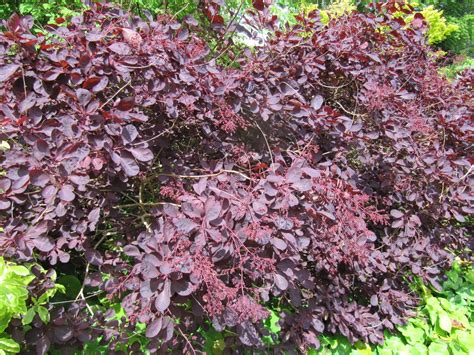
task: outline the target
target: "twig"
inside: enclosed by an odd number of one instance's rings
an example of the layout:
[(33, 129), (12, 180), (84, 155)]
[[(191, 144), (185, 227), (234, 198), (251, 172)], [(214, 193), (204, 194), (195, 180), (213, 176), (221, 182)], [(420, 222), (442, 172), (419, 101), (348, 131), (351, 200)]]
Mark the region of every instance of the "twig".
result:
[(465, 179), (465, 178), (469, 176), (472, 171), (473, 167), (473, 166), (472, 164), (466, 174), (461, 177), (459, 181), (461, 181)]
[(324, 84), (323, 85), (320, 81), (316, 80), (315, 80), (317, 84), (325, 88), (334, 89), (336, 90), (344, 87), (349, 85), (354, 81), (351, 81), (347, 83), (343, 84), (339, 86), (331, 86)]
[(34, 225), (35, 224), (39, 222), (45, 214), (53, 211), (53, 208), (47, 207), (44, 208), (44, 209), (38, 217), (34, 220), (32, 224)]
[[(78, 294), (73, 302), (77, 301), (80, 297), (85, 303), (86, 307), (91, 315), (92, 315), (93, 317), (94, 313), (92, 309), (89, 305), (86, 300), (87, 299), (84, 295), (84, 291), (86, 280), (88, 276), (90, 268), (90, 264), (91, 263), (87, 262), (85, 271), (84, 276), (84, 280), (82, 284), (81, 288)], [(110, 235), (111, 234), (109, 231), (108, 233), (104, 233), (103, 235), (95, 245), (94, 245), (93, 249), (97, 249), (98, 246), (102, 243), (106, 236)]]
[(274, 168), (274, 161), (270, 145), (264, 132), (261, 128), (259, 124), (256, 122), (254, 122), (257, 127), (260, 131), (263, 136), (264, 139), (268, 149), (270, 155), (270, 159), (272, 164), (272, 168)]
[[(76, 299), (74, 300), (67, 300), (63, 301), (49, 302), (49, 304), (55, 305), (62, 304), (73, 303), (77, 301)], [(84, 297), (83, 299), (87, 299), (92, 298), (96, 296), (105, 292), (106, 291), (101, 290), (96, 292), (95, 292)]]
[(111, 101), (122, 91), (131, 83), (131, 79), (124, 85), (111, 97), (103, 104), (100, 106), (99, 110), (101, 110)]
[(297, 96), (304, 102), (306, 101), (304, 97), (294, 88), (289, 84), (287, 82), (283, 82), (283, 84), (287, 85), (289, 87), (293, 90), (295, 95)]
[(176, 118), (173, 123), (171, 127), (168, 128), (159, 134), (155, 136), (144, 141), (139, 142), (132, 144), (135, 145), (139, 145), (145, 143), (147, 143), (160, 137), (171, 131), (174, 127), (175, 126), (178, 119)]
[(149, 206), (168, 205), (172, 205), (177, 207), (181, 207), (181, 205), (169, 202), (145, 202), (143, 203), (135, 203), (120, 205), (119, 205), (115, 207), (122, 208), (126, 208), (138, 206)]
[(190, 349), (194, 355), (196, 354), (196, 352), (194, 348), (189, 340), (179, 327), (180, 326), (175, 327), (178, 329), (181, 335), (185, 340), (188, 345), (189, 345)]
[(150, 67), (157, 63), (157, 60), (155, 60), (148, 64), (143, 66), (134, 66), (122, 65), (125, 67), (131, 69), (145, 69)]
[(80, 290), (74, 301), (77, 301), (80, 297), (85, 303), (86, 307), (91, 315), (92, 317), (94, 314), (94, 313), (92, 309), (87, 302), (85, 297), (84, 295), (84, 291), (86, 279), (88, 275), (89, 271), (90, 264), (91, 263), (87, 262), (86, 268), (84, 276), (84, 280)]
[(94, 245), (94, 249), (95, 249), (103, 242), (105, 238), (111, 235), (116, 234), (116, 232), (114, 231), (111, 231), (104, 233), (97, 243)]
[(24, 74), (23, 62), (21, 65), (22, 78), (24, 89), (23, 87), (24, 91), (24, 97), (25, 95), (24, 99), (26, 99), (27, 94), (26, 87), (25, 72)]
[(344, 112), (353, 116), (357, 116), (362, 117), (365, 115), (361, 114), (355, 113), (347, 110), (344, 106), (337, 101), (334, 101)]
[(214, 177), (220, 175), (224, 173), (229, 173), (236, 174), (246, 179), (247, 180), (252, 180), (251, 178), (244, 174), (238, 171), (232, 170), (224, 169), (220, 171), (221, 172), (211, 174), (195, 175), (182, 175), (176, 174), (158, 173), (155, 175), (170, 176), (168, 177), (183, 178), (196, 179), (208, 177)]
[(443, 129), (443, 138), (442, 149), (444, 152), (445, 148), (446, 138), (446, 133), (444, 127)]
[[(232, 25), (235, 20), (235, 19), (240, 12), (245, 1), (243, 0), (241, 0), (239, 7), (232, 18), (229, 22), (224, 31), (222, 38), (224, 38), (231, 25)], [(220, 57), (221, 55), (227, 51), (230, 46), (230, 44), (228, 44), (224, 50), (216, 59)], [(216, 49), (218, 45), (218, 43), (216, 43), (212, 49), (211, 52), (214, 52)], [(231, 33), (230, 37), (231, 39), (235, 32), (235, 31), (235, 30)]]
[(143, 213), (141, 217), (140, 218), (142, 222), (146, 228), (147, 232), (151, 232), (151, 224), (147, 221), (146, 220), (145, 216), (146, 212), (144, 208), (143, 207), (143, 184), (140, 184), (139, 189), (139, 198), (140, 208), (141, 208)]
[(177, 15), (183, 11), (189, 6), (189, 1), (187, 4), (175, 13), (171, 19), (172, 22), (177, 16)]

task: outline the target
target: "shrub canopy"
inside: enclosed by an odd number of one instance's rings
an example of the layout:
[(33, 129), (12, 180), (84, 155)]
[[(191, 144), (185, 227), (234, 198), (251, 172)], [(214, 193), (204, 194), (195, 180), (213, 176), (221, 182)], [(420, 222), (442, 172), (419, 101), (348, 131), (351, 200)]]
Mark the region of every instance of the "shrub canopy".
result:
[[(33, 18), (12, 15), (0, 36), (0, 138), (10, 146), (0, 154), (1, 219), (0, 250), (7, 257), (26, 262), (35, 259), (61, 270), (72, 264), (83, 273), (85, 286), (102, 289), (111, 298), (121, 299), (131, 327), (137, 322), (146, 323), (151, 348), (190, 348), (189, 334), (210, 320), (216, 330), (231, 329), (239, 334), (239, 346), (263, 347), (265, 304), (277, 298), (286, 310), (281, 321), (283, 348), (318, 346), (319, 333), (341, 333), (352, 341), (383, 342), (383, 331), (402, 323), (416, 301), (409, 290), (410, 279), (417, 275), (437, 286), (440, 273), (451, 263), (450, 251), (463, 251), (468, 245), (466, 217), (472, 213), (472, 71), (453, 84), (440, 77), (423, 33), (426, 24), (418, 13), (408, 27), (394, 12), (411, 12), (393, 1), (378, 5), (373, 13), (351, 13), (322, 26), (317, 10), (298, 18), (298, 24), (281, 32), (276, 26), (276, 18), (267, 14), (266, 3), (257, 1), (247, 20), (271, 33), (264, 45), (237, 57), (232, 68), (216, 66), (216, 57), (198, 36), (197, 22), (189, 16), (180, 23), (166, 15), (142, 20), (108, 4), (96, 4), (65, 26), (47, 26), (44, 31), (33, 31)], [(101, 313), (90, 317), (83, 292), (73, 304), (51, 305), (55, 313), (49, 326), (37, 321), (22, 340), (26, 347), (35, 346), (42, 352), (53, 346), (74, 347), (100, 335), (121, 339), (121, 328)]]

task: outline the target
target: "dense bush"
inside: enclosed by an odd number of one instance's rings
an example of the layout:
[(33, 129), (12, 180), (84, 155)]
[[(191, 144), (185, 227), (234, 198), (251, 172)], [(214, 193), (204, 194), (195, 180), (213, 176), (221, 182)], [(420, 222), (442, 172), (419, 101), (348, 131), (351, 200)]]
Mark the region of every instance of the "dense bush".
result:
[(50, 22), (54, 22), (55, 19), (61, 17), (69, 17), (78, 14), (85, 6), (83, 1), (79, 0), (3, 0), (4, 4), (0, 9), (0, 18), (8, 18), (12, 13), (17, 12), (26, 15), (26, 14), (34, 16), (36, 24), (41, 24)]
[[(64, 351), (99, 338), (113, 350), (127, 341), (135, 324), (146, 324), (149, 349), (183, 348), (190, 352), (203, 340), (198, 330), (212, 325), (216, 331), (230, 330), (240, 337), (228, 339), (228, 346), (238, 352), (245, 346), (260, 348), (269, 332), (263, 321), (270, 315), (265, 305), (278, 301), (282, 342), (275, 348), (304, 349), (318, 346), (319, 333), (340, 333), (352, 341), (381, 343), (384, 331), (401, 324), (417, 301), (408, 287), (415, 276), (439, 286), (440, 274), (449, 266), (453, 252), (463, 253), (469, 245), (466, 216), (472, 213), (472, 71), (452, 84), (438, 74), (423, 33), (426, 24), (418, 14), (407, 28), (403, 20), (392, 16), (402, 9), (395, 0), (378, 5), (372, 14), (353, 13), (322, 24), (317, 10), (297, 19), (298, 24), (281, 32), (265, 1), (254, 1), (255, 12), (245, 18), (254, 27), (271, 31), (264, 45), (233, 59), (237, 66), (222, 69), (215, 62), (225, 51), (210, 57), (206, 43), (198, 37), (197, 21), (188, 16), (181, 23), (166, 14), (144, 20), (107, 4), (96, 4), (65, 26), (48, 25), (43, 32), (32, 34), (33, 18), (12, 15), (0, 36), (0, 139), (9, 146), (1, 155), (1, 218), (0, 251), (7, 257), (26, 262), (35, 259), (63, 274), (81, 274), (83, 283), (73, 301), (50, 304), (52, 323), (35, 321), (25, 335), (19, 327), (14, 334), (26, 349), (44, 352), (52, 347)], [(111, 314), (97, 311), (95, 295), (101, 292), (120, 302), (128, 318), (126, 327)]]
[(471, 58), (474, 57), (474, 8), (472, 12), (460, 17), (448, 17), (448, 21), (458, 26), (460, 28), (446, 39), (445, 39), (441, 45), (444, 49), (453, 51), (457, 53), (466, 54), (470, 56)]

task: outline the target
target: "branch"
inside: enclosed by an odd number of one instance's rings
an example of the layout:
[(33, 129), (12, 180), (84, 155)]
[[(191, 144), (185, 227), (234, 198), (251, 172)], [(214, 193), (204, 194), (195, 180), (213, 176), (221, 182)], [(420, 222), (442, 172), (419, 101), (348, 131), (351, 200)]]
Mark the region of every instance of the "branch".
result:
[(218, 176), (224, 173), (227, 173), (236, 174), (244, 178), (244, 179), (252, 181), (252, 179), (246, 175), (238, 171), (232, 170), (224, 169), (220, 171), (221, 172), (211, 174), (195, 175), (181, 175), (177, 174), (159, 173), (155, 174), (158, 175), (167, 176), (176, 178), (191, 179), (198, 179), (208, 177), (213, 177)]
[(142, 202), (144, 203), (137, 202), (139, 203), (135, 203), (120, 205), (114, 206), (120, 208), (125, 208), (139, 206), (150, 206), (167, 205), (171, 205), (179, 207), (182, 205), (169, 202)]
[(346, 109), (342, 104), (337, 101), (334, 101), (344, 112), (353, 116), (363, 117), (364, 115), (365, 114), (360, 114), (352, 112)]
[(274, 161), (270, 145), (264, 132), (261, 128), (259, 124), (256, 122), (254, 122), (254, 123), (260, 131), (263, 136), (264, 139), (268, 149), (270, 155), (270, 159), (272, 164), (272, 167), (274, 167)]
[(194, 348), (189, 340), (180, 328), (179, 326), (175, 327), (178, 329), (181, 335), (185, 340), (188, 345), (189, 345), (190, 349), (194, 355), (196, 354), (196, 352)]
[(112, 100), (122, 91), (131, 83), (131, 79), (124, 85), (111, 97), (103, 104), (100, 106), (99, 110), (101, 110)]
[(151, 224), (147, 221), (145, 216), (146, 212), (144, 208), (143, 207), (143, 184), (141, 183), (139, 187), (139, 199), (140, 207), (143, 213), (141, 217), (140, 218), (142, 222), (146, 228), (147, 232), (151, 232)]

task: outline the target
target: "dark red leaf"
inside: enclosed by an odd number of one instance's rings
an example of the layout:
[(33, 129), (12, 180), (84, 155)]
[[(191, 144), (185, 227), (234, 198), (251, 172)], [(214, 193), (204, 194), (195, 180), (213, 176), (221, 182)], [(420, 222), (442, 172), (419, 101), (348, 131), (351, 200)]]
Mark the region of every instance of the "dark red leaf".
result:
[(3, 82), (9, 80), (16, 72), (20, 67), (20, 65), (16, 64), (6, 64), (2, 66), (0, 66), (0, 82)]
[(131, 54), (131, 49), (129, 45), (123, 42), (115, 42), (109, 46), (109, 49), (114, 52), (120, 55), (127, 55)]
[(59, 194), (59, 197), (62, 201), (69, 202), (73, 201), (75, 198), (74, 189), (72, 185), (64, 185), (60, 190), (58, 196)]
[(252, 4), (254, 8), (260, 11), (262, 11), (265, 7), (265, 5), (264, 0), (252, 0)]
[(121, 99), (117, 105), (116, 106), (117, 109), (123, 111), (128, 111), (132, 109), (135, 105), (135, 99), (132, 97), (127, 97), (122, 99)]
[(148, 325), (148, 326), (145, 333), (146, 337), (151, 338), (155, 338), (158, 334), (162, 328), (162, 318), (160, 317), (155, 319)]

